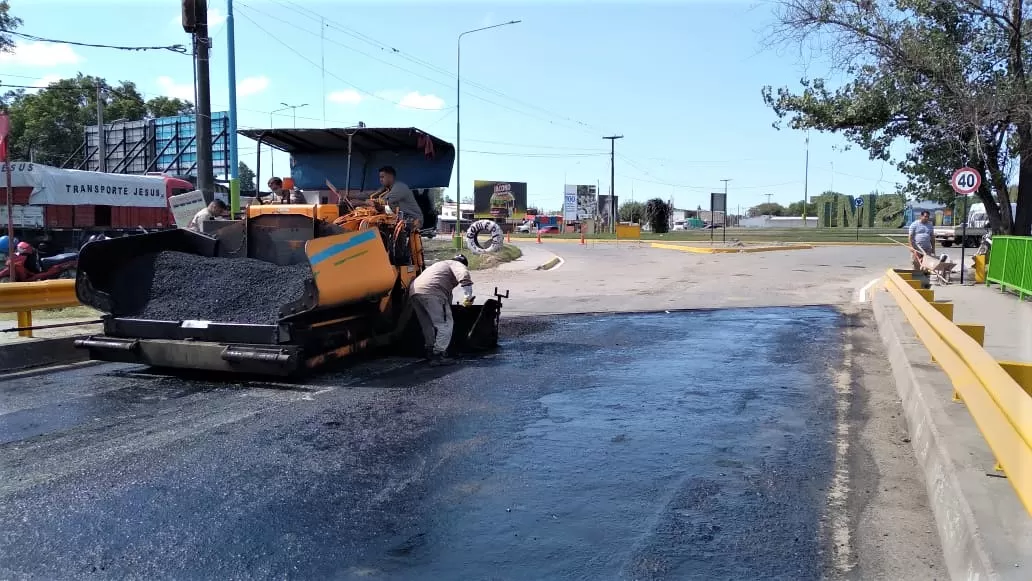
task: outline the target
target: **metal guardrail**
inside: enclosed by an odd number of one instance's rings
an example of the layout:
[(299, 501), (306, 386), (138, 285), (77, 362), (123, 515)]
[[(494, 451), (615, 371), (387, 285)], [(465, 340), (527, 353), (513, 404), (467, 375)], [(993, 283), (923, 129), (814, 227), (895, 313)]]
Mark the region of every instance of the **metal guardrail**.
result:
[[(0, 284), (0, 312), (8, 313), (12, 312), (17, 313), (17, 320), (18, 328), (24, 329), (32, 326), (32, 311), (37, 310), (72, 307), (80, 305), (75, 293), (75, 281), (68, 279), (35, 282), (24, 282), (4, 283)], [(18, 330), (19, 337), (32, 337), (32, 329)]]
[(958, 326), (952, 322), (952, 303), (935, 302), (932, 291), (917, 288), (921, 284), (905, 279), (906, 275), (890, 270), (887, 275), (887, 286), (918, 336), (952, 382), (957, 396), (966, 406), (997, 460), (999, 470), (1004, 472), (1027, 511), (1032, 516), (1032, 397), (972, 335), (984, 338), (984, 327), (976, 325)]
[(1032, 295), (1032, 237), (1012, 236), (993, 236), (988, 272), (986, 276), (986, 284), (995, 283), (1000, 285), (1003, 290), (1015, 290), (1022, 299), (1026, 296)]

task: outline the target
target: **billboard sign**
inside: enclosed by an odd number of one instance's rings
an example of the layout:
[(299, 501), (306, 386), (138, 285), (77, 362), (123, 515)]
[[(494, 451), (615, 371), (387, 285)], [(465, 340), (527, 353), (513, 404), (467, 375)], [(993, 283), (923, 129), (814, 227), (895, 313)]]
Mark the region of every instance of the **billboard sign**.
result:
[(522, 221), (526, 213), (527, 205), (527, 182), (491, 181), (475, 180), (474, 185), (474, 218), (479, 219), (490, 219), (502, 223), (517, 223)]
[(564, 190), (564, 219), (570, 221), (579, 221), (589, 219), (593, 219), (597, 217), (597, 185), (576, 185), (566, 184)]
[(572, 222), (577, 220), (577, 186), (573, 185), (564, 185), (564, 200), (562, 213), (563, 215), (564, 221)]
[(619, 196), (612, 197), (613, 204), (610, 206), (610, 200), (611, 196), (603, 194), (598, 196), (598, 216), (603, 225), (608, 228), (612, 221), (610, 214), (613, 210), (618, 216), (619, 200)]

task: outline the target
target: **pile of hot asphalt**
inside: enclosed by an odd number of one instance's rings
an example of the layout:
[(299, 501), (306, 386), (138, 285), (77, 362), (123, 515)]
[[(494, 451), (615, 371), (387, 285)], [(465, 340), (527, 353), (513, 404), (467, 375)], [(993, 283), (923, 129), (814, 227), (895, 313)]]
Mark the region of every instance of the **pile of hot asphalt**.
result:
[(309, 264), (280, 266), (256, 259), (207, 257), (181, 252), (165, 251), (141, 256), (133, 260), (118, 272), (111, 292), (116, 315), (143, 319), (169, 321), (198, 320), (226, 323), (249, 324), (276, 324), (282, 306), (301, 298), (312, 273)]

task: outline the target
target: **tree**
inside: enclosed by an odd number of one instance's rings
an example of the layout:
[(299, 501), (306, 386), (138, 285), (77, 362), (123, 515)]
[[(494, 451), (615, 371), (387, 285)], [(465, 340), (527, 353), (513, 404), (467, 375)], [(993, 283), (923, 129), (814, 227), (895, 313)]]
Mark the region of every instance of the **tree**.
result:
[[(786, 216), (799, 217), (803, 216), (804, 205), (804, 201), (798, 201), (790, 204), (782, 215)], [(806, 214), (809, 218), (817, 215), (817, 204), (813, 202), (810, 202), (805, 205)]]
[(644, 210), (644, 205), (640, 202), (630, 201), (622, 203), (618, 210), (620, 221), (638, 224), (642, 224), (645, 213)]
[(23, 23), (20, 19), (15, 17), (10, 14), (10, 8), (8, 0), (2, 0), (0, 3), (0, 52), (13, 52), (14, 45), (14, 41), (10, 32), (15, 30)]
[(785, 207), (784, 207), (777, 203), (763, 203), (748, 209), (747, 213), (749, 217), (766, 216), (781, 216), (788, 215)]
[[(969, 164), (982, 172), (985, 179), (977, 194), (985, 205), (994, 230), (1028, 234), (1032, 221), (1032, 89), (1028, 80), (1029, 44), (1024, 36), (1032, 10), (1023, 0), (978, 1), (974, 0), (782, 0), (775, 40), (805, 41), (822, 35), (849, 81), (834, 90), (822, 79), (803, 79), (801, 93), (765, 87), (762, 95), (781, 120), (788, 117), (790, 128), (837, 132), (868, 151), (872, 159), (891, 161), (909, 178), (901, 193), (945, 202), (953, 198), (946, 181), (954, 168)], [(1016, 165), (1018, 214), (1013, 222), (999, 207), (1010, 205), (1009, 174)], [(911, 146), (904, 159), (893, 159), (890, 148), (899, 141)]]
[[(193, 111), (193, 105), (182, 100), (156, 97), (146, 103), (133, 81), (121, 81), (116, 87), (101, 78), (79, 74), (73, 78), (61, 79), (34, 93), (23, 90), (8, 92), (0, 100), (9, 111), (11, 119), (10, 147), (12, 159), (34, 159), (41, 164), (62, 165), (83, 145), (86, 127), (97, 124), (97, 104), (98, 86), (104, 103), (104, 116), (107, 123), (117, 120), (138, 121), (149, 117), (185, 114)], [(0, 26), (2, 23), (2, 3), (0, 3)]]
[(653, 232), (658, 233), (666, 233), (669, 229), (669, 221), (671, 214), (671, 208), (666, 202), (658, 198), (647, 200), (644, 207), (644, 216), (645, 220)]
[(176, 98), (171, 98), (163, 96), (159, 96), (151, 99), (146, 102), (146, 111), (147, 117), (152, 118), (170, 117), (193, 114), (194, 112), (194, 105), (188, 101), (186, 101)]
[(240, 187), (241, 191), (250, 192), (256, 192), (257, 190), (256, 174), (247, 164), (241, 161), (238, 167), (238, 175), (240, 183)]

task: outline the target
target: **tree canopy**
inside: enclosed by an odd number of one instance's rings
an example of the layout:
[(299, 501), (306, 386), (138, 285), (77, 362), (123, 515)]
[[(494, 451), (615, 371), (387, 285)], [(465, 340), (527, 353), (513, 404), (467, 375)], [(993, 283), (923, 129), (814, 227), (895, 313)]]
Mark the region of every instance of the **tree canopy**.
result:
[[(1030, 9), (1020, 0), (781, 0), (774, 40), (819, 43), (848, 80), (834, 89), (825, 79), (801, 79), (801, 90), (763, 88), (764, 100), (789, 127), (838, 133), (869, 152), (871, 158), (894, 162), (908, 180), (902, 191), (915, 197), (949, 203), (953, 196), (948, 182), (953, 170), (967, 164), (981, 171), (985, 179), (977, 195), (986, 205), (992, 226), (999, 231), (1027, 234), (1032, 223), (1032, 112), (1028, 77), (1029, 44), (1023, 36)], [(1013, 200), (1008, 188), (1016, 172), (1018, 210), (1015, 219), (999, 211)], [(902, 159), (894, 159), (890, 148), (897, 143), (909, 145), (910, 152)]]
[(672, 213), (671, 208), (666, 202), (659, 198), (655, 198), (647, 201), (644, 207), (644, 219), (654, 233), (666, 233), (669, 229), (669, 221)]
[(245, 163), (241, 161), (238, 167), (238, 176), (241, 191), (248, 192), (257, 192), (257, 177), (254, 171)]
[(32, 159), (46, 165), (60, 165), (70, 158), (83, 143), (86, 127), (97, 123), (97, 92), (103, 100), (105, 121), (122, 120), (137, 121), (143, 119), (193, 113), (193, 105), (186, 101), (161, 96), (146, 101), (132, 81), (120, 81), (118, 85), (112, 85), (102, 78), (79, 74), (73, 78), (61, 79), (37, 91), (18, 90), (6, 93), (0, 100), (9, 113), (11, 118), (10, 153), (12, 159)]
[(15, 44), (11, 34), (8, 33), (15, 30), (22, 24), (22, 21), (10, 14), (10, 8), (8, 0), (0, 0), (0, 52), (12, 52)]
[(641, 224), (643, 223), (644, 215), (644, 206), (641, 202), (631, 201), (622, 203), (619, 207), (618, 212), (620, 221)]

